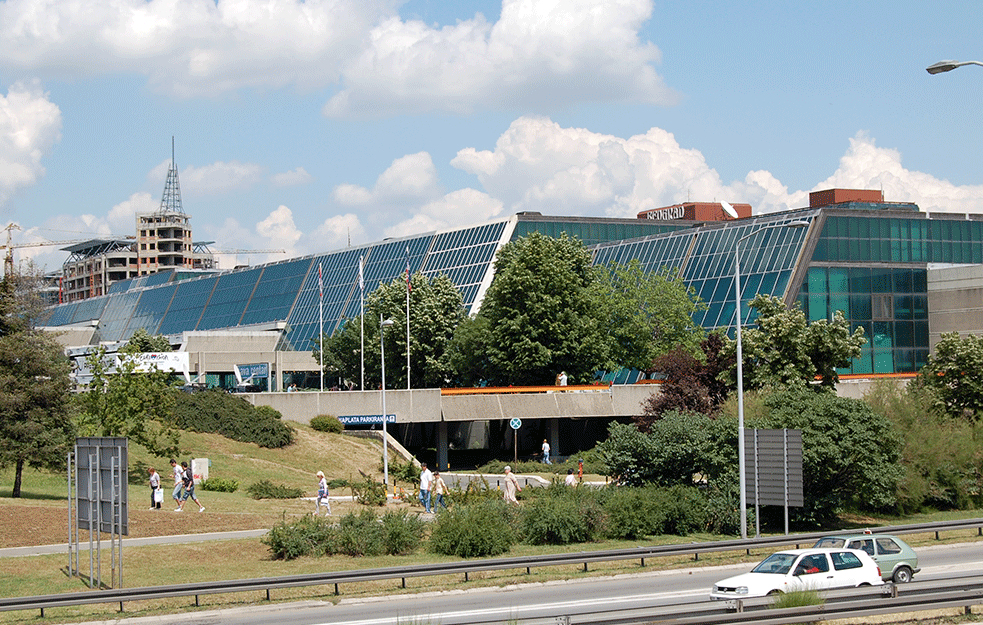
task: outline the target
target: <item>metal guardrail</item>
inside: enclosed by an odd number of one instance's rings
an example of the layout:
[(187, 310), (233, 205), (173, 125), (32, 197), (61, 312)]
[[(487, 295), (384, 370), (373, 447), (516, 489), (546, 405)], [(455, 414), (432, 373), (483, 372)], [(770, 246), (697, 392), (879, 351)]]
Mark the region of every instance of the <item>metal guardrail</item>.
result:
[[(340, 595), (340, 584), (393, 579), (400, 579), (405, 589), (407, 578), (424, 576), (462, 574), (467, 582), (471, 573), (525, 568), (528, 574), (535, 567), (581, 565), (586, 573), (589, 563), (638, 560), (645, 566), (645, 559), (674, 556), (691, 555), (698, 561), (700, 554), (731, 551), (781, 547), (788, 545), (810, 544), (831, 532), (818, 532), (749, 539), (653, 546), (601, 551), (467, 561), (285, 576), (150, 587), (98, 590), (28, 597), (0, 598), (0, 611), (39, 609), (43, 618), (45, 608), (119, 602), (121, 613), (125, 602), (172, 597), (194, 597), (196, 607), (202, 595), (266, 590), (267, 601), (273, 589), (333, 584), (335, 593)], [(897, 534), (934, 533), (938, 540), (940, 532), (977, 528), (978, 535), (983, 536), (983, 518), (964, 520), (871, 528), (871, 532)], [(975, 583), (983, 584), (983, 576)]]

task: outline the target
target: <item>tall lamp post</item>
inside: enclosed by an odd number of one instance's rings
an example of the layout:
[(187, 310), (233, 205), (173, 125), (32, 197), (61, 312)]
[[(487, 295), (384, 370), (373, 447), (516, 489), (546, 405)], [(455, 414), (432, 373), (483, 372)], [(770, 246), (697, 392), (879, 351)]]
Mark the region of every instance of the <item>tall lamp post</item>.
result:
[(394, 325), (394, 321), (390, 319), (383, 320), (382, 314), (380, 316), (380, 334), (381, 364), (382, 374), (381, 372), (382, 387), (381, 391), (382, 411), (383, 449), (384, 473), (384, 484), (388, 499), (388, 446), (387, 423), (386, 398), (385, 366), (384, 343), (384, 332), (386, 328)]
[(787, 223), (765, 226), (754, 231), (739, 239), (735, 245), (735, 285), (736, 307), (736, 345), (738, 401), (738, 454), (740, 490), (740, 517), (741, 537), (747, 539), (747, 498), (746, 485), (745, 442), (743, 382), (742, 326), (743, 318), (741, 312), (740, 249), (740, 243), (767, 230), (779, 228), (801, 228), (810, 226), (809, 222), (801, 221), (795, 221)]
[(944, 60), (933, 64), (926, 68), (927, 73), (933, 74), (948, 72), (960, 67), (968, 65), (974, 65), (983, 66), (983, 62), (977, 61), (966, 61), (962, 62), (950, 60)]

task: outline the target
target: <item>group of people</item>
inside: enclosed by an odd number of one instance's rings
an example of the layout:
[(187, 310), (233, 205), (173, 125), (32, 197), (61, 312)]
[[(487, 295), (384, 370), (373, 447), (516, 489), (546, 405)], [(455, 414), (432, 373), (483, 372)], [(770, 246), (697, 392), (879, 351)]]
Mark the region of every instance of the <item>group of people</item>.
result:
[[(181, 462), (179, 466), (176, 460), (170, 459), (174, 481), (174, 487), (172, 491), (172, 498), (177, 506), (174, 512), (182, 512), (186, 501), (190, 499), (199, 506), (199, 512), (204, 512), (205, 508), (195, 496), (195, 485), (193, 473), (187, 462)], [(163, 493), (160, 476), (153, 467), (149, 467), (149, 481), (151, 492), (151, 510), (161, 510), (163, 499)]]
[(421, 503), (427, 513), (432, 513), (439, 507), (447, 508), (444, 496), (447, 492), (447, 488), (446, 484), (438, 471), (431, 472), (426, 463), (421, 463), (421, 472), (419, 498)]

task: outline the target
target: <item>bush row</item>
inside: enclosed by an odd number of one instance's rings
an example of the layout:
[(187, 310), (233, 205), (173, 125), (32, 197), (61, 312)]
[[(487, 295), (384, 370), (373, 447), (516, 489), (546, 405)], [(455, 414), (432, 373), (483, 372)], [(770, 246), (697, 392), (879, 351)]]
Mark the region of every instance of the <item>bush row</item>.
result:
[(210, 390), (195, 393), (175, 393), (174, 424), (178, 428), (197, 432), (216, 433), (234, 440), (254, 443), (266, 448), (280, 448), (289, 445), (294, 440), (294, 430), (282, 421), (280, 412), (267, 406), (255, 407), (244, 399), (220, 390)]
[[(570, 488), (558, 483), (546, 488), (530, 488), (522, 491), (523, 506), (505, 504), (498, 491), (473, 481), (467, 492), (452, 489), (449, 496), (452, 506), (437, 513), (425, 548), (434, 553), (469, 558), (500, 555), (519, 542), (531, 544), (575, 544), (610, 539), (638, 539), (648, 536), (667, 534), (685, 536), (698, 532), (736, 533), (739, 526), (739, 513), (732, 494), (685, 486), (636, 488), (632, 487)], [(416, 515), (388, 512), (380, 521), (367, 509), (359, 515), (348, 515), (331, 532), (307, 517), (293, 524), (281, 523), (264, 540), (276, 558), (341, 553), (352, 555), (410, 552), (423, 538), (423, 522), (418, 527), (408, 519), (420, 520)], [(364, 535), (356, 533), (354, 527), (363, 529)]]
[(292, 559), (307, 555), (313, 556), (342, 554), (352, 556), (400, 555), (411, 552), (422, 540), (424, 532), (424, 523), (417, 515), (394, 511), (388, 512), (380, 518), (367, 509), (357, 513), (348, 513), (335, 524), (321, 517), (305, 516), (292, 523), (283, 520), (275, 526), (260, 540), (269, 547), (274, 559)]

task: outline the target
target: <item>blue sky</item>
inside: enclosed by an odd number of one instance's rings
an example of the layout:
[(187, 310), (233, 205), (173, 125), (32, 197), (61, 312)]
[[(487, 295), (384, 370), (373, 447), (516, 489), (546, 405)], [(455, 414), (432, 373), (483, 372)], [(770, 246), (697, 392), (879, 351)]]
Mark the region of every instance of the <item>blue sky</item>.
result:
[[(507, 216), (522, 209), (562, 215), (633, 216), (640, 210), (688, 200), (747, 202), (759, 213), (806, 206), (809, 191), (831, 187), (882, 188), (888, 201), (916, 201), (925, 211), (982, 212), (983, 68), (970, 66), (932, 77), (924, 68), (940, 59), (983, 59), (983, 9), (978, 2), (906, 2), (653, 2), (649, 0), (407, 0), (101, 0), (1, 0), (0, 22), (0, 220), (21, 226), (14, 242), (133, 234), (134, 213), (155, 210), (160, 203), (174, 135), (185, 210), (193, 217), (194, 237), (224, 249), (282, 248), (298, 255)], [(65, 257), (54, 248), (23, 248), (16, 253), (56, 269)], [(224, 265), (286, 257), (257, 255), (222, 258)]]

